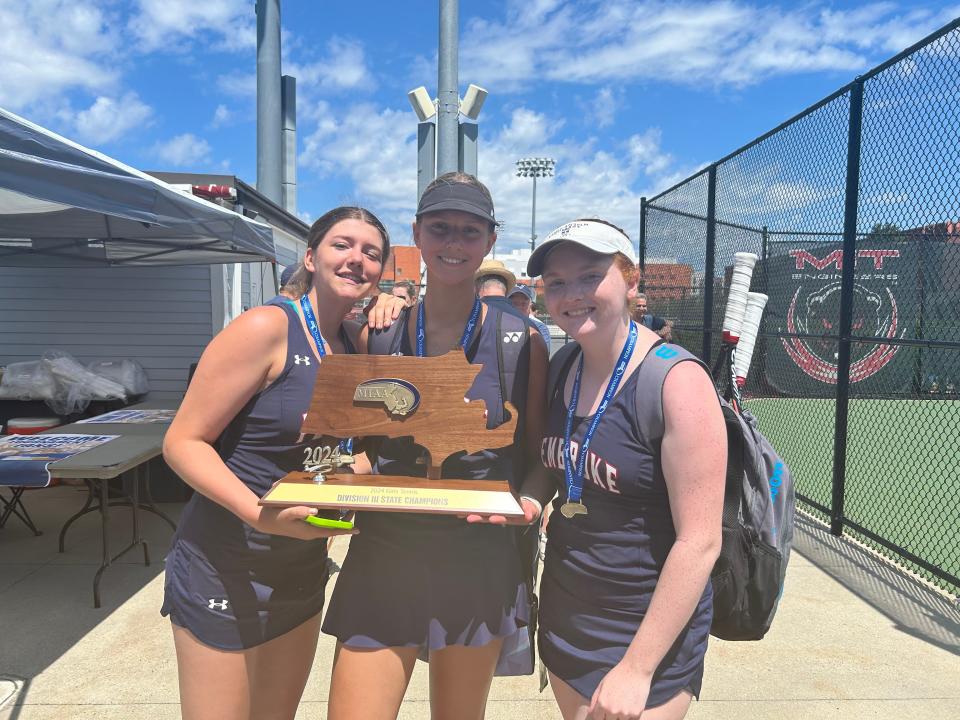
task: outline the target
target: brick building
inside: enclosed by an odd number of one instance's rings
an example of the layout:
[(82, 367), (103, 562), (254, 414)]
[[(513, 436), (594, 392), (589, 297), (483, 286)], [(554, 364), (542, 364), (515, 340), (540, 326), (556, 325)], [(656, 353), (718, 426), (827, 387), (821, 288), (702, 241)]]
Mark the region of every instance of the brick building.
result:
[(419, 287), (421, 282), (421, 254), (419, 248), (412, 246), (393, 246), (383, 274), (381, 283), (384, 288), (389, 288), (400, 281), (410, 281)]
[(642, 282), (643, 290), (649, 301), (666, 300), (678, 300), (689, 296), (692, 287), (693, 271), (691, 266), (675, 262), (646, 262)]

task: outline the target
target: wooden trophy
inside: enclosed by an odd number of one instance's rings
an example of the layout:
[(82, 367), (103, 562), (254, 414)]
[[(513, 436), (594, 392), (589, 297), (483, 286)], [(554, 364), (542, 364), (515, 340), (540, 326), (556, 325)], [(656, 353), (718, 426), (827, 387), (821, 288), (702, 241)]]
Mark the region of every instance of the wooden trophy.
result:
[(310, 407), (302, 427), (302, 433), (340, 438), (373, 436), (410, 437), (427, 450), (427, 478), (338, 473), (332, 464), (324, 469), (330, 472), (292, 472), (280, 480), (260, 499), (260, 505), (297, 505), (348, 510), (458, 514), (502, 515), (510, 519), (523, 519), (523, 510), (505, 480), (440, 479), (441, 464), (452, 454), (512, 445), (517, 421), (517, 410), (507, 403), (510, 420), (491, 431), (486, 428), (485, 404), (481, 401), (467, 402), (465, 396), (482, 366), (470, 364), (461, 349), (438, 357), (326, 355), (319, 367)]

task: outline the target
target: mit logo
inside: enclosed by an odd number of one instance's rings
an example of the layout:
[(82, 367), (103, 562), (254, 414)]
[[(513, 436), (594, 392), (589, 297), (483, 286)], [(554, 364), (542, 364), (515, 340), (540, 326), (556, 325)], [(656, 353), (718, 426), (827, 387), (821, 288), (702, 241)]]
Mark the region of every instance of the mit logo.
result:
[[(818, 270), (823, 270), (833, 264), (837, 270), (842, 270), (842, 250), (837, 249), (830, 253), (822, 259), (817, 258), (806, 250), (790, 250), (788, 254), (796, 260), (796, 270), (803, 270), (806, 265), (810, 265)], [(878, 271), (883, 269), (884, 260), (888, 258), (900, 258), (900, 250), (884, 250), (862, 249), (856, 252), (856, 258), (872, 258), (874, 265), (874, 270)]]
[(307, 366), (311, 364), (309, 356), (305, 356), (295, 355), (295, 364), (298, 365), (303, 364)]

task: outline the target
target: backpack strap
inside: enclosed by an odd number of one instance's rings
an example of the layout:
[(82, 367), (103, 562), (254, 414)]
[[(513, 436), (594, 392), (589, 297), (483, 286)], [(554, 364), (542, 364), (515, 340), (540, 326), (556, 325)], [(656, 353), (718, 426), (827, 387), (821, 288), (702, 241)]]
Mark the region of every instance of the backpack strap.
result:
[[(636, 415), (640, 431), (652, 452), (658, 457), (665, 429), (662, 396), (664, 383), (669, 372), (681, 362), (694, 362), (702, 367), (710, 378), (710, 371), (700, 359), (680, 346), (662, 342), (653, 346), (641, 365), (636, 386)], [(745, 450), (742, 432), (730, 432), (730, 426), (739, 427), (739, 418), (734, 410), (717, 394), (727, 428), (728, 456), (723, 514), (725, 526), (730, 521), (735, 523), (740, 511), (740, 482), (744, 465), (743, 455)], [(651, 388), (658, 388), (657, 402), (650, 402), (650, 395), (645, 393)]]
[(553, 356), (550, 360), (548, 372), (548, 378), (546, 388), (546, 400), (548, 407), (552, 400), (557, 389), (558, 383), (561, 377), (565, 377), (580, 347), (577, 342), (571, 341), (562, 346)]

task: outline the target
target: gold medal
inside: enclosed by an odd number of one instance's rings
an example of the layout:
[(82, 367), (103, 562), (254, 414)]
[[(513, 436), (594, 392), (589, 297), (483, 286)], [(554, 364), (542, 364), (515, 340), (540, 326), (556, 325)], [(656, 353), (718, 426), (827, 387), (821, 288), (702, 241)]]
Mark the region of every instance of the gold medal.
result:
[(588, 513), (586, 506), (581, 502), (570, 502), (568, 501), (561, 506), (560, 510), (563, 516), (570, 520), (577, 515), (587, 515)]

